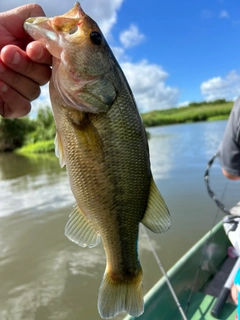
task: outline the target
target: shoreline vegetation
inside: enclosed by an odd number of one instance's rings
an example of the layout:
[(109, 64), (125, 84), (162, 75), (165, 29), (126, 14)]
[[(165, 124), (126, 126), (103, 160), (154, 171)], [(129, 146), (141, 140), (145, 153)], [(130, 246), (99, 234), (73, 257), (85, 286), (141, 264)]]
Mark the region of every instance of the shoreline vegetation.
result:
[[(30, 119), (26, 117), (19, 119), (8, 119), (0, 118), (0, 152), (13, 151), (23, 154), (42, 153), (53, 152), (54, 150), (55, 125), (51, 109), (50, 107), (44, 107), (39, 109), (36, 119)], [(194, 102), (185, 107), (172, 108), (164, 110), (157, 110), (141, 114), (145, 128), (157, 126), (172, 124), (206, 121), (214, 121), (227, 119), (233, 106), (233, 102), (221, 99), (216, 101), (208, 102), (203, 101), (198, 103)]]
[(173, 108), (164, 110), (157, 110), (142, 114), (143, 121), (146, 128), (149, 127), (163, 125), (182, 123), (204, 121), (209, 121), (222, 120), (227, 119), (230, 113), (233, 106), (233, 102), (231, 101), (227, 102), (226, 100), (223, 99), (210, 102), (190, 103), (188, 106), (184, 107)]

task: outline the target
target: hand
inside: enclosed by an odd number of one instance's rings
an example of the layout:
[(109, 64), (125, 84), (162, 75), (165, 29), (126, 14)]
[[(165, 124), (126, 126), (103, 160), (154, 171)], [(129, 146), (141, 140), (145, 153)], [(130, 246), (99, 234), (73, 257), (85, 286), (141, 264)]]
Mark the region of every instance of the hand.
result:
[(233, 284), (231, 288), (231, 296), (233, 301), (237, 306), (238, 302), (238, 292), (237, 285), (235, 284)]
[(24, 116), (30, 111), (31, 107), (30, 102), (35, 99), (40, 95), (40, 86), (45, 84), (49, 81), (51, 74), (51, 56), (47, 50), (40, 42), (35, 41), (24, 31), (23, 24), (28, 17), (41, 16), (46, 16), (40, 6), (36, 4), (31, 4), (22, 6), (6, 12), (0, 13), (0, 51), (1, 49), (0, 58), (0, 115), (7, 118), (14, 118)]
[(222, 167), (222, 172), (225, 177), (231, 180), (240, 180), (240, 176), (235, 176), (229, 173), (223, 168)]

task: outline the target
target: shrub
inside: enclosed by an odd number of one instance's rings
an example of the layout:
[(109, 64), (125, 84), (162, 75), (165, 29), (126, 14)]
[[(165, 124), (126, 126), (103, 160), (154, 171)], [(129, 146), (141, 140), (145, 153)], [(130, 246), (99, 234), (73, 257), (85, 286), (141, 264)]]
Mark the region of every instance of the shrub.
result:
[(12, 151), (17, 148), (21, 147), (25, 142), (27, 138), (27, 135), (34, 130), (34, 126), (32, 122), (26, 117), (27, 118), (17, 119), (10, 119), (0, 118), (0, 151)]
[(54, 141), (55, 140), (51, 140), (47, 141), (39, 141), (33, 144), (29, 144), (25, 146), (18, 150), (18, 153), (24, 154), (29, 153), (39, 153), (52, 152), (55, 150)]

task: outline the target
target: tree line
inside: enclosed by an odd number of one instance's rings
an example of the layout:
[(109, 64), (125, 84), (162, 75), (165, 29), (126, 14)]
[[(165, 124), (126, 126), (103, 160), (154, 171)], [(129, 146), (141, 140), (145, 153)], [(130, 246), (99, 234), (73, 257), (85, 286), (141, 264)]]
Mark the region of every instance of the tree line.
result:
[(46, 107), (43, 107), (39, 109), (36, 119), (31, 119), (27, 117), (16, 119), (10, 119), (0, 118), (0, 151), (12, 151), (23, 146), (23, 145), (35, 143), (39, 141), (51, 140), (54, 139), (55, 134), (56, 130), (53, 116), (50, 106)]
[[(53, 140), (56, 132), (55, 124), (51, 108), (48, 106), (39, 109), (36, 119), (30, 119), (28, 116), (20, 119), (5, 119), (0, 117), (0, 151), (12, 151), (21, 147), (24, 146), (28, 147), (27, 152), (34, 146), (34, 152), (45, 152), (54, 150)], [(191, 102), (187, 107), (172, 108), (164, 110), (157, 110), (142, 114), (142, 117), (145, 127), (190, 122), (225, 119), (228, 117), (233, 105), (233, 102), (222, 99), (209, 102)]]

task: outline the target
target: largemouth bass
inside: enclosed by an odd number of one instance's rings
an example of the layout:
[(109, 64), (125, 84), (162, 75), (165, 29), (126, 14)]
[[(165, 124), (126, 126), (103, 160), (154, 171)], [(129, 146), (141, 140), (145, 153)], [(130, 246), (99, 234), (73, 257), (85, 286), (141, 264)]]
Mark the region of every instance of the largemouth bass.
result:
[(135, 317), (143, 313), (142, 271), (138, 256), (138, 235), (140, 222), (157, 234), (170, 228), (170, 216), (165, 203), (153, 180), (150, 165), (148, 144), (144, 127), (131, 90), (121, 69), (97, 24), (83, 10), (78, 2), (72, 9), (64, 15), (51, 18), (42, 17), (30, 18), (24, 24), (25, 29), (34, 39), (42, 42), (53, 56), (52, 77), (50, 83), (50, 95), (56, 127), (56, 152), (62, 167), (66, 165), (72, 192), (76, 200), (76, 206), (65, 228), (65, 233), (69, 239), (81, 246), (95, 247), (102, 238), (106, 254), (106, 269), (99, 292), (98, 307), (101, 317), (106, 318), (113, 317), (120, 312), (125, 311)]

